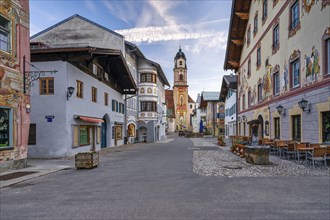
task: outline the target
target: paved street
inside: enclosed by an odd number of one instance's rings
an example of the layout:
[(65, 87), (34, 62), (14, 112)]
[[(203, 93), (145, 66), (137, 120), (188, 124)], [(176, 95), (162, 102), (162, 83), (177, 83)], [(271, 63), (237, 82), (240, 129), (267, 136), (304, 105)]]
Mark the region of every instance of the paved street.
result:
[[(99, 167), (92, 170), (75, 170), (71, 162), (72, 169), (64, 170), (50, 174), (14, 185), (2, 188), (0, 197), (1, 207), (1, 220), (8, 219), (330, 219), (330, 194), (330, 180), (328, 176), (265, 177), (252, 178), (248, 177), (225, 177), (203, 176), (192, 173), (192, 160), (193, 150), (198, 150), (199, 146), (194, 146), (192, 140), (182, 137), (176, 138), (168, 143), (140, 144), (103, 155)], [(208, 150), (218, 150), (207, 138), (198, 144)]]

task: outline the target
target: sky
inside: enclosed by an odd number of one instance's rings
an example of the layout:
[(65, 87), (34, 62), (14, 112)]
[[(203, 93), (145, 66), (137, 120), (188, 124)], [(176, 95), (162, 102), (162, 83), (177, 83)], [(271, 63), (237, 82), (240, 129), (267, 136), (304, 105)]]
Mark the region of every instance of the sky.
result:
[(90, 20), (119, 33), (125, 37), (125, 39), (137, 45), (146, 57), (160, 64), (172, 88), (173, 85), (173, 76), (174, 58), (180, 47), (185, 54), (187, 59), (189, 94), (196, 101), (197, 95), (203, 91), (216, 91), (220, 92), (222, 76), (231, 73), (223, 71), (231, 9), (231, 0), (225, 0), (107, 0), (30, 0), (30, 34), (31, 36), (75, 14), (78, 14)]

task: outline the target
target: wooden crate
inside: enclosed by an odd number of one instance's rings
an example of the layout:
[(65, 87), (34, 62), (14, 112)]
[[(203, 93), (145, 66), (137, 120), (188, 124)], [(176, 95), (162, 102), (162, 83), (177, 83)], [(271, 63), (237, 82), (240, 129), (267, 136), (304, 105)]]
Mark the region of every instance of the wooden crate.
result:
[(75, 155), (75, 165), (76, 169), (91, 169), (97, 167), (99, 164), (99, 153), (97, 152), (83, 152)]

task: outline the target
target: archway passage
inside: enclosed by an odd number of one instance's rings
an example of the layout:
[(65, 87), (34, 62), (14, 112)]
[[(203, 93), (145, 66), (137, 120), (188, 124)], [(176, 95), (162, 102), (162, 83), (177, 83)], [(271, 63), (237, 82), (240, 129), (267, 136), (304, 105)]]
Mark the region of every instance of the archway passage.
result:
[(140, 134), (139, 140), (142, 142), (147, 142), (147, 128), (145, 127), (140, 127), (139, 130), (139, 136)]
[(135, 124), (131, 123), (128, 125), (127, 131), (129, 139), (130, 138), (135, 138), (132, 140), (134, 144), (136, 140), (136, 128)]

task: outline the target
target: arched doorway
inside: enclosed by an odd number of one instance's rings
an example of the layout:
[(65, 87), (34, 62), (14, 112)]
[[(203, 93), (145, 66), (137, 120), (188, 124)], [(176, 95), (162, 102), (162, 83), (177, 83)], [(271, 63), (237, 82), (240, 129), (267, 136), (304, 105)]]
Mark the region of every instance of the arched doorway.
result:
[(264, 130), (263, 126), (264, 128), (263, 124), (264, 124), (263, 118), (260, 114), (258, 117), (258, 119), (260, 123), (258, 127), (258, 136), (259, 140), (264, 137)]
[(104, 121), (101, 125), (101, 148), (106, 148), (107, 146), (108, 141), (109, 137), (108, 133), (107, 130), (108, 132), (108, 127), (110, 124), (110, 119), (107, 113), (105, 116), (104, 114), (103, 121)]

